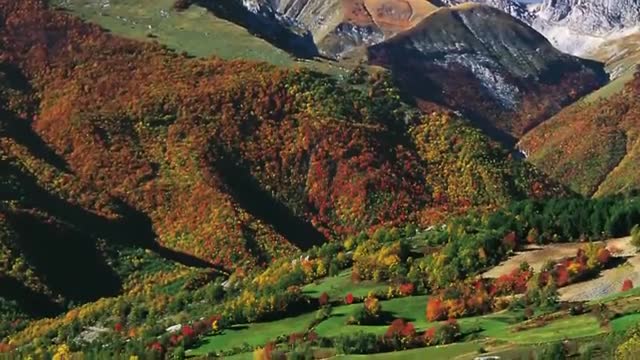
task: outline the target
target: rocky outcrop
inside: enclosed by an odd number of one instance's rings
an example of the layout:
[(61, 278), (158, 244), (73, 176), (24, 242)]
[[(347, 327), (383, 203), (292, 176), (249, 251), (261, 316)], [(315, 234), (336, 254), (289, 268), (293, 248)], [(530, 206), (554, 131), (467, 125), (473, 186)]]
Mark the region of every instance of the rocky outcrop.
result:
[(590, 52), (608, 40), (621, 37), (635, 31), (640, 24), (640, 0), (545, 0), (535, 11), (535, 18), (532, 24), (535, 28), (548, 37), (551, 42), (560, 49), (572, 54), (582, 55)]
[[(527, 23), (543, 34), (560, 50), (575, 55), (584, 55), (592, 52), (598, 47), (609, 40), (622, 37), (639, 30), (640, 22), (640, 0), (545, 0), (532, 5), (527, 5), (511, 0), (473, 0), (475, 2), (495, 7)], [(444, 4), (450, 6), (466, 2), (463, 0), (443, 0)]]
[[(522, 20), (528, 24), (532, 23), (535, 17), (534, 13), (530, 11), (529, 7), (521, 2), (514, 0), (475, 0), (474, 2), (494, 7), (499, 9), (518, 19)], [(466, 0), (441, 0), (442, 5), (453, 6), (460, 5), (471, 1)]]
[(313, 53), (313, 46), (322, 55), (333, 58), (343, 58), (354, 50), (378, 43), (398, 33), (411, 28), (426, 16), (437, 9), (431, 2), (424, 0), (249, 0), (229, 0), (225, 2), (210, 0), (198, 0), (199, 4), (211, 9), (215, 14), (240, 24), (260, 36), (290, 51), (291, 45), (296, 44), (304, 49), (303, 54)]

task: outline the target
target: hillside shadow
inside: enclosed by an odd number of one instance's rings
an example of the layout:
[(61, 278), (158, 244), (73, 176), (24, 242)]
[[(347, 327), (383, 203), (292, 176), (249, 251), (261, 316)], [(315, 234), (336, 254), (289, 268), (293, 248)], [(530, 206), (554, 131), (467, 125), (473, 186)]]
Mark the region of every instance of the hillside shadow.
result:
[[(62, 171), (69, 173), (70, 170), (65, 160), (57, 154), (35, 133), (31, 127), (30, 121), (19, 118), (8, 110), (4, 108), (5, 104), (2, 103), (3, 98), (0, 98), (0, 134), (11, 138), (21, 145), (25, 146), (35, 156), (41, 159)], [(25, 95), (32, 94), (32, 88), (28, 80), (24, 75), (19, 68), (12, 64), (0, 62), (0, 84), (2, 88), (6, 88), (17, 91)]]
[(18, 234), (18, 240), (13, 245), (19, 249), (20, 253), (48, 287), (56, 293), (64, 294), (68, 299), (81, 302), (93, 301), (105, 296), (113, 296), (119, 293), (122, 285), (117, 275), (108, 265), (105, 258), (98, 252), (95, 239), (72, 228), (26, 212), (13, 212), (5, 214), (7, 220)]
[(61, 306), (53, 302), (45, 295), (38, 293), (27, 287), (17, 280), (11, 277), (7, 277), (0, 274), (0, 297), (16, 302), (21, 311), (30, 316), (35, 317), (52, 317), (59, 313), (63, 310)]
[(310, 59), (319, 55), (318, 50), (309, 31), (299, 34), (291, 30), (284, 25), (282, 23), (272, 11), (266, 11), (261, 15), (252, 12), (243, 6), (241, 1), (219, 0), (194, 0), (191, 2), (206, 9), (217, 17), (231, 22), (244, 28), (251, 34), (264, 40), (296, 57)]
[(80, 232), (105, 239), (111, 243), (142, 248), (155, 252), (162, 257), (189, 267), (209, 268), (228, 275), (228, 270), (210, 263), (193, 255), (167, 248), (158, 243), (151, 219), (145, 214), (135, 209), (119, 199), (112, 199), (112, 203), (120, 217), (115, 220), (108, 219), (84, 209), (57, 197), (40, 187), (32, 177), (23, 173), (9, 164), (0, 164), (0, 170), (15, 174), (28, 197), (25, 201), (26, 205), (42, 210), (62, 221), (71, 224)]
[(253, 216), (272, 226), (275, 231), (302, 250), (307, 250), (313, 247), (322, 245), (326, 240), (324, 236), (309, 223), (298, 217), (285, 205), (261, 187), (259, 183), (247, 169), (237, 164), (230, 155), (217, 148), (216, 153), (211, 156), (215, 170), (227, 187), (230, 194), (239, 205)]
[(66, 173), (72, 173), (66, 161), (51, 149), (33, 130), (27, 121), (14, 118), (16, 117), (0, 108), (0, 121), (2, 121), (5, 134), (9, 137), (13, 139), (19, 144), (26, 147), (36, 157), (42, 160), (56, 168)]

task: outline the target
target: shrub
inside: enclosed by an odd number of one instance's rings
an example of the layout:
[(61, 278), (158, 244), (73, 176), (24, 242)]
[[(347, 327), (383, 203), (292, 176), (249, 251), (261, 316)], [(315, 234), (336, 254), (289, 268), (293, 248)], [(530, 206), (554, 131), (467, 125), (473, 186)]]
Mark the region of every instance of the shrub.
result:
[(325, 292), (323, 292), (320, 296), (318, 300), (320, 306), (324, 306), (328, 304), (329, 302), (329, 297), (327, 293)]
[(354, 301), (354, 297), (352, 293), (348, 293), (345, 298), (344, 300), (345, 304), (349, 305), (353, 303)]
[(536, 360), (563, 360), (567, 358), (566, 350), (562, 344), (563, 343), (555, 343), (548, 345), (543, 348), (536, 353)]
[(628, 291), (634, 288), (634, 285), (632, 281), (633, 280), (627, 279), (625, 280), (624, 280), (621, 291), (623, 292)]
[(627, 360), (636, 359), (640, 358), (640, 327), (636, 326), (629, 329), (626, 335), (626, 341), (622, 342), (616, 349), (615, 353), (616, 359), (621, 360)]
[(401, 284), (399, 287), (399, 292), (404, 296), (408, 296), (413, 295), (413, 294), (415, 291), (415, 286), (411, 283), (404, 283), (406, 284)]
[(378, 337), (375, 334), (358, 332), (359, 333), (348, 335), (341, 335), (335, 339), (335, 347), (340, 354), (371, 354), (380, 352), (381, 348)]
[(634, 226), (631, 231), (631, 244), (637, 248), (639, 251), (640, 249), (640, 224)]
[(442, 345), (449, 344), (459, 340), (462, 335), (460, 329), (459, 325), (455, 319), (450, 319), (437, 329), (434, 340), (435, 344)]

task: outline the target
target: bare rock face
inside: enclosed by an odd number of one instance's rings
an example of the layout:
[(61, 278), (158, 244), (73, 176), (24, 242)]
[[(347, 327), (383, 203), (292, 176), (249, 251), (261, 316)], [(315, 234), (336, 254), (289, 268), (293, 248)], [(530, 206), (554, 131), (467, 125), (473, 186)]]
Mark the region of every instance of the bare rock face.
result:
[(378, 43), (400, 32), (407, 30), (416, 24), (426, 16), (439, 8), (426, 0), (268, 0), (242, 0), (243, 7), (253, 14), (261, 18), (272, 19), (275, 27), (281, 24), (299, 34), (308, 31), (320, 54), (333, 58), (342, 58), (354, 50), (360, 48)]
[(566, 52), (577, 55), (582, 55), (592, 51), (606, 41), (624, 36), (638, 30), (640, 23), (640, 0), (545, 0), (538, 8), (532, 25), (550, 39), (554, 45)]
[[(497, 8), (508, 14), (529, 24), (533, 22), (535, 15), (526, 4), (524, 4), (515, 0), (475, 0), (473, 2)], [(471, 2), (466, 0), (441, 0), (442, 4), (448, 6), (453, 6)]]
[[(376, 44), (414, 26), (421, 20), (441, 7), (459, 6), (470, 1), (463, 0), (236, 0), (252, 13), (264, 18), (274, 19), (272, 27), (283, 25), (304, 38), (304, 31), (308, 31), (320, 54), (337, 59), (345, 56), (355, 49)], [(640, 0), (542, 0), (533, 2), (518, 0), (472, 0), (478, 3), (499, 9), (533, 27), (545, 36), (556, 47), (564, 52), (579, 56), (584, 56), (609, 40), (627, 35), (638, 30), (640, 23)]]
[(541, 5), (537, 14), (537, 18), (541, 21), (553, 24), (564, 26), (573, 31), (589, 34), (598, 35), (608, 35), (612, 32), (635, 27), (640, 25), (640, 0), (545, 0)]
[[(640, 0), (544, 0), (528, 5), (512, 0), (473, 0), (475, 2), (495, 7), (527, 23), (543, 34), (559, 49), (567, 53), (579, 56), (587, 54), (609, 40), (625, 36), (631, 33), (640, 31)], [(464, 0), (443, 0), (444, 4), (449, 6), (464, 3)]]

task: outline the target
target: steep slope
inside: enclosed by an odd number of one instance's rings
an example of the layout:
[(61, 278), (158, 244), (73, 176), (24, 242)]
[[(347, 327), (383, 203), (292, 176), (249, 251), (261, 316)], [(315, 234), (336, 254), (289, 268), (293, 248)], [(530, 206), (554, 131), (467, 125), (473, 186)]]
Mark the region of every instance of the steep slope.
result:
[(8, 143), (3, 156), (22, 171), (14, 176), (20, 181), (32, 177), (44, 194), (55, 194), (62, 209), (69, 203), (78, 208), (77, 216), (60, 220), (72, 224), (92, 224), (78, 231), (107, 241), (118, 238), (187, 265), (220, 266), (227, 268), (265, 264), (280, 255), (384, 224), (427, 223), (440, 213), (475, 206), (494, 206), (518, 197), (543, 196), (555, 189), (527, 165), (512, 161), (504, 150), (451, 115), (420, 116), (400, 102), (397, 92), (384, 77), (374, 77), (356, 87), (313, 72), (282, 70), (268, 65), (237, 61), (190, 59), (159, 46), (118, 38), (60, 12), (48, 10), (40, 0), (19, 1), (1, 0), (0, 9), (2, 47), (0, 53), (10, 70), (9, 77), (22, 78), (33, 93), (25, 101), (32, 110), (21, 110), (19, 101), (7, 100), (5, 106), (16, 116), (12, 123), (19, 124), (56, 164), (52, 167), (29, 156), (18, 156), (20, 148)]
[[(512, 0), (475, 0), (475, 2), (495, 7), (529, 24), (546, 37), (557, 48), (567, 53), (579, 56), (586, 56), (596, 51), (602, 44), (640, 31), (640, 1), (636, 0), (545, 0), (528, 5)], [(443, 0), (445, 5), (456, 5), (466, 2), (463, 0)]]
[(326, 1), (306, 0), (260, 0), (217, 2), (210, 0), (199, 0), (193, 2), (212, 10), (217, 14), (241, 24), (262, 37), (274, 40), (274, 30), (283, 27), (295, 33), (309, 33), (321, 54), (333, 58), (342, 58), (367, 45), (375, 44), (397, 33), (410, 28), (431, 12), (437, 9), (431, 2), (424, 0), (333, 0)]
[(637, 166), (640, 162), (640, 83), (640, 68), (625, 86), (624, 90), (589, 102), (580, 102), (566, 109), (524, 137), (518, 146), (529, 155), (529, 160), (537, 166), (563, 183), (568, 184), (575, 190), (586, 195), (604, 195), (640, 189), (640, 178)]
[(472, 2), (497, 8), (514, 17), (521, 20), (527, 24), (531, 24), (535, 18), (535, 14), (530, 9), (530, 7), (523, 3), (516, 0), (477, 0), (473, 1), (463, 0), (441, 0), (442, 5), (451, 6), (455, 6)]
[(640, 24), (640, 1), (636, 0), (545, 0), (536, 11), (536, 18), (533, 23), (534, 27), (547, 36), (554, 45), (566, 52), (578, 55), (582, 55), (596, 48), (608, 39), (621, 37), (630, 32), (638, 32)]
[(390, 69), (402, 87), (411, 93), (421, 102), (433, 102), (463, 111), (478, 126), (494, 136), (508, 143), (519, 137), (568, 104), (603, 84), (606, 80), (606, 76), (600, 64), (584, 61), (565, 55), (554, 49), (544, 37), (523, 23), (492, 7), (468, 4), (450, 8), (441, 9), (424, 19), (419, 25), (384, 42), (368, 48), (369, 63)]

